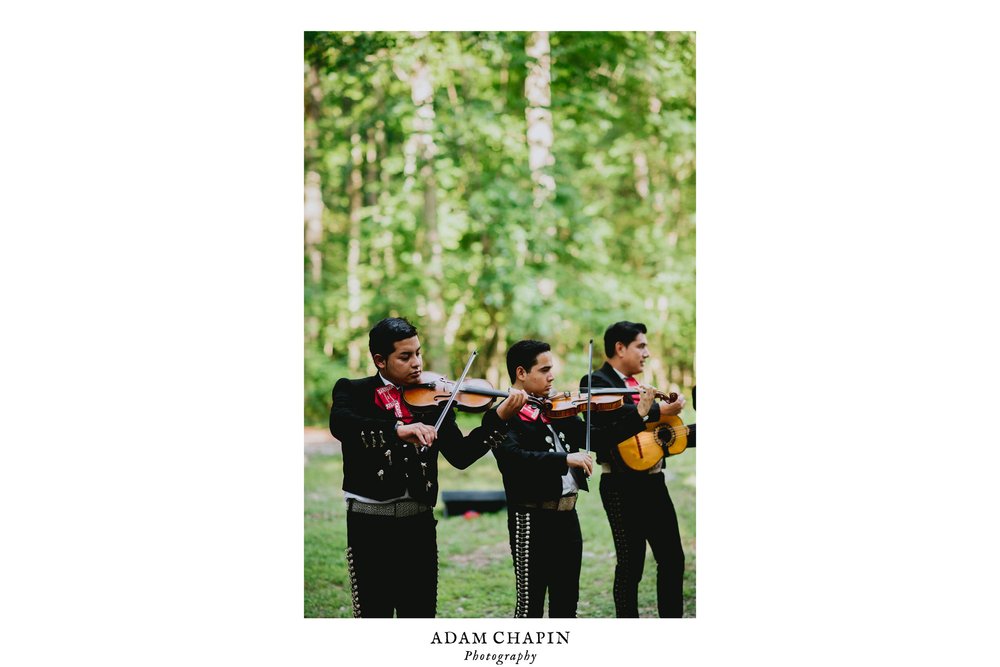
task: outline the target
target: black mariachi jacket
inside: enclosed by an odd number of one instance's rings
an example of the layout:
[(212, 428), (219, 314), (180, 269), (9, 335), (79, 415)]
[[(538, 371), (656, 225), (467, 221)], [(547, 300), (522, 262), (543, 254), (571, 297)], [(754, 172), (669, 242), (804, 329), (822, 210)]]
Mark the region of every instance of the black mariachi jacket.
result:
[[(594, 371), (592, 383), (593, 388), (625, 388), (626, 384), (611, 365), (605, 362), (601, 368)], [(630, 472), (635, 473), (622, 462), (615, 445), (645, 428), (645, 421), (642, 428), (617, 440), (609, 446), (599, 451), (597, 459), (599, 463), (610, 463), (614, 472)], [(638, 417), (636, 405), (631, 394), (625, 394), (622, 410), (629, 411)], [(659, 402), (654, 402), (649, 412), (648, 421), (654, 423), (658, 421), (660, 417)], [(615, 413), (605, 413), (595, 412), (592, 417), (594, 423), (603, 423)], [(587, 378), (585, 374), (580, 381), (580, 391), (587, 391)]]
[[(482, 456), (503, 437), (508, 427), (498, 416), (490, 428), (481, 425), (464, 437), (456, 424), (453, 410), (442, 422), (437, 438), (430, 448), (417, 447), (401, 440), (395, 434), (396, 415), (375, 404), (375, 391), (385, 384), (377, 373), (373, 376), (358, 380), (340, 379), (333, 388), (333, 402), (330, 415), (330, 431), (342, 444), (344, 476), (343, 490), (376, 500), (386, 500), (403, 495), (405, 490), (415, 499), (432, 507), (436, 502), (438, 491), (438, 451), (456, 468), (465, 469)], [(435, 410), (429, 413), (414, 414), (414, 421), (433, 425), (441, 411)]]
[[(493, 451), (502, 476), (508, 503), (515, 505), (521, 502), (534, 502), (558, 499), (562, 493), (562, 477), (569, 470), (566, 453), (561, 452), (554, 446), (552, 434), (540, 418), (533, 422), (526, 422), (515, 416), (509, 423), (509, 430)], [(645, 425), (634, 409), (614, 411), (600, 426), (592, 422), (591, 449), (598, 452), (641, 431)], [(567, 453), (573, 453), (586, 446), (586, 424), (581, 416), (571, 418), (555, 419), (550, 422)], [(588, 490), (586, 479), (578, 468), (571, 470), (581, 490)], [(494, 409), (484, 417), (483, 425), (501, 422)]]

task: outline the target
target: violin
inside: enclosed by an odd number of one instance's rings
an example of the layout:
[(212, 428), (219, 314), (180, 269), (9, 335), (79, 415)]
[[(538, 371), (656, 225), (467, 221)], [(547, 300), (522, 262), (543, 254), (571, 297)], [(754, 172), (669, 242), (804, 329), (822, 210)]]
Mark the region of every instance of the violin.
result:
[[(572, 417), (582, 412), (586, 412), (588, 408), (587, 392), (558, 392), (547, 397), (544, 401), (542, 406), (544, 415), (551, 419), (560, 419)], [(624, 400), (622, 394), (616, 395), (611, 394), (599, 395), (596, 389), (590, 400), (590, 410), (594, 412), (611, 411), (622, 408)]]
[[(422, 411), (444, 406), (455, 392), (457, 383), (440, 374), (424, 371), (417, 382), (402, 389), (402, 400), (411, 410)], [(488, 411), (496, 399), (509, 397), (508, 392), (495, 389), (486, 379), (465, 378), (454, 399), (455, 408), (467, 412), (478, 413)], [(528, 402), (539, 407), (548, 418), (559, 419), (571, 417), (587, 410), (586, 392), (557, 392), (544, 398), (528, 395)], [(623, 394), (633, 392), (617, 389), (595, 389), (590, 408), (595, 411), (611, 411), (623, 406)]]
[[(547, 399), (544, 407), (546, 416), (550, 418), (559, 419), (573, 416), (587, 410), (587, 391), (561, 392), (551, 395)], [(626, 388), (598, 388), (593, 390), (591, 397), (591, 410), (595, 412), (612, 411), (621, 408), (624, 403), (623, 395), (637, 393), (635, 386)], [(666, 394), (654, 388), (655, 398), (664, 400), (669, 403), (676, 401), (678, 397), (676, 392)]]
[[(455, 393), (456, 382), (449, 380), (442, 375), (426, 371), (420, 374), (419, 382), (402, 389), (402, 400), (409, 408), (419, 411), (444, 406)], [(496, 399), (509, 397), (507, 392), (496, 390), (486, 379), (466, 378), (458, 389), (454, 402), (456, 408), (462, 411), (477, 413), (487, 411)]]
[[(457, 383), (440, 374), (424, 371), (417, 382), (402, 389), (402, 399), (409, 409), (423, 411), (444, 406), (455, 392)], [(508, 398), (508, 392), (495, 389), (487, 380), (478, 378), (465, 378), (455, 397), (454, 404), (458, 410), (474, 413), (487, 412), (497, 398)], [(564, 392), (552, 393), (544, 399), (528, 395), (528, 402), (540, 407), (547, 418), (558, 419), (573, 417), (587, 410), (587, 392)], [(625, 394), (635, 393), (635, 388), (594, 388), (589, 407), (595, 412), (612, 411), (623, 407)], [(677, 399), (677, 393), (667, 395), (656, 390), (656, 396), (671, 402)]]

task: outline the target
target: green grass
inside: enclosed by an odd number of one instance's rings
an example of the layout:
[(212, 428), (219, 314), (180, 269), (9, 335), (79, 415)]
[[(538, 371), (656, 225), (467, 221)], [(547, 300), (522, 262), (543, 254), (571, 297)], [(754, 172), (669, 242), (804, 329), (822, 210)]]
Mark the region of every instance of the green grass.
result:
[[(443, 518), (440, 498), (435, 513), (438, 518), (439, 567), (438, 616), (475, 618), (512, 617), (514, 605), (514, 577), (509, 547), (505, 511), (482, 515), (476, 519)], [(345, 560), (346, 538), (345, 509), (342, 494), (342, 457), (338, 455), (311, 455), (305, 468), (305, 514), (304, 617), (351, 617), (352, 607)], [(599, 497), (599, 468), (590, 484), (592, 492), (582, 494), (578, 509), (584, 543), (578, 612), (579, 617), (615, 617), (612, 591), (615, 557), (610, 529)], [(685, 617), (693, 617), (696, 611), (695, 588), (695, 472), (696, 450), (668, 459), (668, 485), (678, 516), (687, 565), (684, 581)], [(462, 472), (440, 459), (440, 484), (442, 490), (502, 489), (501, 478), (492, 455), (487, 455)], [(640, 617), (656, 617), (655, 562), (647, 545), (646, 565), (639, 591)]]

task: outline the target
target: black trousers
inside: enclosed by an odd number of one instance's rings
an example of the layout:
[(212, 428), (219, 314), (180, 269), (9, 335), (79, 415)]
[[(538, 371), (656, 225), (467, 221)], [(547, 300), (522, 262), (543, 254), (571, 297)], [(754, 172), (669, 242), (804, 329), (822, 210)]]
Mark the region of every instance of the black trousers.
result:
[(437, 521), (429, 510), (410, 517), (400, 518), (363, 514), (347, 511), (347, 555), (355, 617), (393, 617), (394, 610), (397, 617), (434, 617), (436, 613), (437, 579), (438, 570), (436, 532)]
[(516, 583), (515, 618), (542, 618), (546, 590), (549, 597), (549, 618), (576, 618), (582, 557), (582, 538), (576, 510), (564, 511), (515, 508), (508, 508), (508, 526)]
[(662, 473), (652, 475), (602, 474), (600, 478), (600, 495), (609, 520), (615, 546), (617, 560), (614, 581), (614, 601), (618, 618), (638, 617), (638, 586), (643, 574), (646, 542), (650, 545), (657, 564), (657, 601), (659, 617), (680, 618), (683, 614), (683, 589), (684, 557), (676, 514)]

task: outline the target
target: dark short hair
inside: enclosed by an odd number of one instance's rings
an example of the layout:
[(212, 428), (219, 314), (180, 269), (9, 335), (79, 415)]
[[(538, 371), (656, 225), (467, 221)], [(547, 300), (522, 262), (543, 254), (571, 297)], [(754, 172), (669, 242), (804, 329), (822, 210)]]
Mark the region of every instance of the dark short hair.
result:
[(626, 321), (620, 321), (608, 327), (604, 334), (604, 347), (606, 357), (610, 359), (615, 355), (615, 346), (617, 342), (623, 343), (626, 347), (634, 341), (640, 333), (645, 334), (647, 331), (645, 324)]
[(550, 350), (550, 344), (535, 340), (521, 340), (510, 347), (507, 353), (506, 360), (507, 368), (511, 383), (516, 382), (516, 368), (522, 367), (529, 372), (536, 362), (539, 355)]
[(396, 342), (418, 335), (417, 329), (408, 321), (404, 318), (394, 318), (381, 319), (369, 332), (369, 349), (372, 356), (379, 353), (385, 360), (394, 351)]

